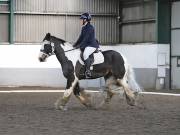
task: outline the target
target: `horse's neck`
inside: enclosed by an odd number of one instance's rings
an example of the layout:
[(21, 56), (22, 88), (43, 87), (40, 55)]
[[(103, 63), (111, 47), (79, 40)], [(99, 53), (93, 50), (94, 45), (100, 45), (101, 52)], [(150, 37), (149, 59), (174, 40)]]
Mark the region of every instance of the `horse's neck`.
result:
[(65, 55), (64, 51), (61, 47), (60, 45), (56, 44), (55, 45), (55, 54), (57, 58), (61, 65), (62, 66), (68, 62), (68, 59)]
[[(76, 63), (80, 56), (80, 50), (79, 49), (70, 51), (67, 50), (69, 50), (73, 49), (72, 45), (66, 42), (65, 45), (58, 45), (59, 47), (58, 48), (58, 52), (61, 52), (59, 53), (61, 54), (57, 53), (56, 55), (58, 59), (58, 57), (61, 58), (57, 60), (61, 61), (63, 62), (60, 62), (62, 66), (62, 63), (69, 61), (68, 60), (72, 62), (74, 67)], [(65, 53), (65, 51), (68, 51), (68, 52)]]

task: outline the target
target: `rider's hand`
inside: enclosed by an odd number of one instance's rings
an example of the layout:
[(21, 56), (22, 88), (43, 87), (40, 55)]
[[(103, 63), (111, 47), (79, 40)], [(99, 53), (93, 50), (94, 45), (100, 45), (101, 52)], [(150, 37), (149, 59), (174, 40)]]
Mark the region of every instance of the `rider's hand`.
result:
[(71, 45), (74, 47), (72, 48), (76, 48), (77, 45), (75, 44)]
[(73, 45), (73, 48), (76, 49), (80, 48), (80, 46), (78, 45)]

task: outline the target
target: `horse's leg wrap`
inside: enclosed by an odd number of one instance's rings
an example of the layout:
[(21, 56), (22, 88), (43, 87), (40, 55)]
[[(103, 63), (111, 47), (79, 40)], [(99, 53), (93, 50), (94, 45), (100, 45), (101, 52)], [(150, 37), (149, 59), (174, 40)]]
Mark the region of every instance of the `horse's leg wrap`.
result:
[(65, 90), (62, 100), (61, 98), (57, 99), (57, 101), (55, 103), (55, 108), (57, 109), (64, 110), (68, 109), (66, 107), (66, 105), (68, 102), (71, 96), (72, 92), (72, 90), (68, 89), (69, 90)]

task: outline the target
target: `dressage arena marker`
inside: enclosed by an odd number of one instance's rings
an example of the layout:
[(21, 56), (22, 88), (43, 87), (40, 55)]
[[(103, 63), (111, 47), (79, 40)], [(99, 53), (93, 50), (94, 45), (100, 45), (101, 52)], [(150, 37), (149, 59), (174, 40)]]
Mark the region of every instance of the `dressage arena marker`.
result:
[[(7, 90), (3, 91), (0, 91), (0, 93), (52, 93), (65, 92), (65, 90)], [(140, 92), (140, 94), (147, 95), (157, 95), (172, 96), (180, 96), (180, 94), (169, 93), (165, 93), (153, 92)], [(94, 93), (98, 93), (101, 91), (90, 90), (86, 90), (87, 92)]]
[(140, 94), (146, 94), (155, 95), (159, 95), (172, 96), (180, 96), (180, 94), (170, 93), (166, 93), (152, 92), (140, 92)]

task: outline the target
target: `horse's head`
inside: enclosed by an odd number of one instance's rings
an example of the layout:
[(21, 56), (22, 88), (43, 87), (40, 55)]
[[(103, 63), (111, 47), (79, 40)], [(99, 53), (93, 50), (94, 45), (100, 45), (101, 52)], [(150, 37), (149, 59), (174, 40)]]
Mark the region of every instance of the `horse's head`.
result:
[(50, 56), (54, 54), (54, 44), (55, 43), (51, 42), (51, 34), (49, 33), (47, 33), (43, 40), (43, 42), (40, 50), (39, 57), (39, 61), (42, 62), (46, 61), (46, 59)]
[(43, 40), (43, 42), (42, 46), (40, 50), (39, 59), (40, 62), (44, 62), (48, 57), (55, 54), (55, 52), (57, 49), (58, 47), (58, 51), (57, 52), (61, 53), (65, 52), (64, 51), (61, 45), (63, 45), (63, 47), (66, 42), (65, 40), (58, 38), (54, 36), (50, 36), (52, 35), (49, 33), (47, 33)]

